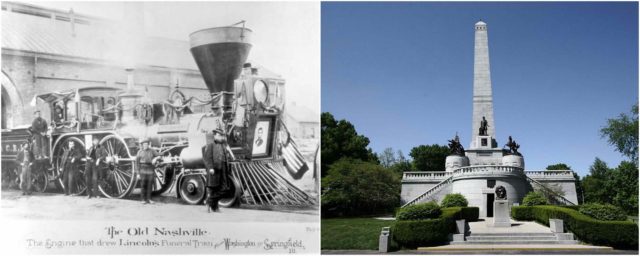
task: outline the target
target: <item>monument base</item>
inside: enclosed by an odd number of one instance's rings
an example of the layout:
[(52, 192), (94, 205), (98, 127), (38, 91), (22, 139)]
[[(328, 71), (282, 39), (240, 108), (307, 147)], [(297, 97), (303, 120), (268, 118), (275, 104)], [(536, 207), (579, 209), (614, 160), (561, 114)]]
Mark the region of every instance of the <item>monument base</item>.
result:
[(494, 214), (493, 223), (490, 223), (490, 226), (497, 227), (511, 227), (510, 218), (510, 209), (509, 205), (508, 200), (495, 200), (494, 203)]

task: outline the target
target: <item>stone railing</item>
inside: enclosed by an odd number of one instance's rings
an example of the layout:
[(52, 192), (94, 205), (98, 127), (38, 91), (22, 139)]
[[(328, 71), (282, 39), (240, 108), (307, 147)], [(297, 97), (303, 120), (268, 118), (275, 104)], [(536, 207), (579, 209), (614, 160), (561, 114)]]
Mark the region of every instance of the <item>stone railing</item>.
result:
[(429, 181), (434, 180), (434, 181), (446, 179), (446, 178), (452, 174), (448, 173), (447, 173), (443, 171), (439, 172), (423, 172), (417, 171), (419, 172), (405, 172), (404, 171), (402, 180), (405, 181), (425, 181), (425, 180)]
[(402, 207), (403, 208), (407, 206), (415, 204), (421, 201), (427, 200), (429, 199), (444, 187), (452, 182), (452, 177), (448, 177), (448, 178), (442, 181), (431, 188), (422, 194), (418, 196), (410, 201), (404, 204)]
[(453, 171), (453, 176), (456, 177), (471, 175), (495, 174), (523, 174), (523, 169), (519, 167), (498, 165), (479, 165), (475, 166), (470, 166), (458, 168)]
[(538, 185), (539, 188), (545, 191), (545, 193), (551, 195), (552, 198), (551, 198), (554, 204), (569, 205), (575, 205), (575, 204), (563, 196), (550, 189), (543, 184), (539, 182), (528, 176), (526, 178), (530, 183)]
[(574, 179), (573, 172), (574, 171), (568, 170), (544, 170), (542, 171), (524, 171), (528, 178), (529, 177), (533, 179), (554, 179), (563, 178)]

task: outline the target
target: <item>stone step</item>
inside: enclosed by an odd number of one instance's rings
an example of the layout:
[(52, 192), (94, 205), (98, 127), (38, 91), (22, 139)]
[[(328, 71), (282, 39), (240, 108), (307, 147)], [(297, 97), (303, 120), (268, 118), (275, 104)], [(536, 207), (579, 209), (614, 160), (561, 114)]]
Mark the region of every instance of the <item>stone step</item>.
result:
[(455, 242), (451, 244), (519, 244), (523, 245), (528, 244), (577, 244), (577, 241), (573, 240), (542, 240), (531, 239), (527, 240), (514, 240), (492, 241), (477, 241), (471, 240), (473, 241)]
[(472, 236), (465, 237), (467, 241), (494, 241), (515, 240), (526, 240), (530, 239), (535, 240), (554, 240), (552, 241), (558, 240), (556, 236), (552, 234), (551, 235), (545, 236), (529, 236), (525, 235), (513, 236)]
[(549, 236), (554, 236), (554, 233), (507, 233), (478, 233), (472, 232), (471, 231), (470, 236), (526, 236), (530, 237)]

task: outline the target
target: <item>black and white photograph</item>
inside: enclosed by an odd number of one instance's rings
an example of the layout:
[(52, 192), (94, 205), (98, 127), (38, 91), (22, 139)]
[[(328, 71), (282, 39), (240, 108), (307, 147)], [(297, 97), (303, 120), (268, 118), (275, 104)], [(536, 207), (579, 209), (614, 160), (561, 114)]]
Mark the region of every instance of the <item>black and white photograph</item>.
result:
[(2, 249), (23, 254), (319, 254), (320, 98), (320, 2), (30, 2), (2, 1), (2, 71), (1, 190)]

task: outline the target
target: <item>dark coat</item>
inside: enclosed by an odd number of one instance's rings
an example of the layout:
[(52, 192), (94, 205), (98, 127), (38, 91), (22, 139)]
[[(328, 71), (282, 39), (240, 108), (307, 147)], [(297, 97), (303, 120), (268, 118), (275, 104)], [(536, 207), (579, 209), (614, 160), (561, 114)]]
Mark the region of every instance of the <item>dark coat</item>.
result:
[(92, 146), (87, 152), (86, 158), (91, 158), (92, 153), (95, 153), (95, 158), (90, 159), (95, 161), (99, 159), (100, 159), (100, 162), (103, 163), (108, 155), (108, 154), (107, 150), (103, 147), (99, 145), (97, 146)]
[(40, 117), (38, 117), (33, 120), (31, 128), (31, 131), (39, 134), (44, 133), (47, 131), (48, 126), (46, 120)]
[[(68, 170), (73, 170), (75, 171), (80, 163), (82, 156), (81, 152), (80, 151), (77, 147), (74, 147), (74, 148), (64, 151), (61, 162), (65, 171)], [(74, 160), (73, 163), (70, 161)]]
[(211, 143), (204, 146), (202, 150), (205, 167), (209, 170), (213, 169), (213, 172), (209, 171), (207, 179), (207, 186), (214, 187), (220, 186), (224, 190), (229, 188), (229, 178), (228, 161), (226, 151), (223, 144), (215, 143)]

